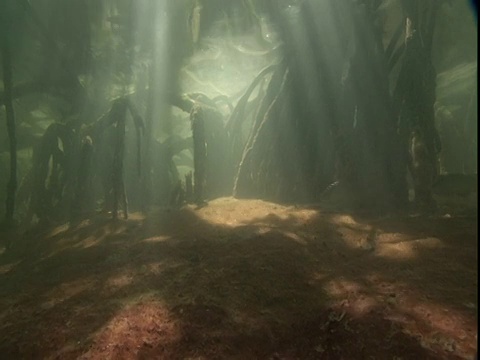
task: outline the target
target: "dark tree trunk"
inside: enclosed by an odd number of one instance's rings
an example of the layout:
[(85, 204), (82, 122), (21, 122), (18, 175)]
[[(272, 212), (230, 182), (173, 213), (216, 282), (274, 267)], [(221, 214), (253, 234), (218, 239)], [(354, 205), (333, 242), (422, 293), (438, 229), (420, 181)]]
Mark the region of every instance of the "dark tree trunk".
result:
[(9, 33), (9, 21), (6, 17), (7, 11), (5, 4), (2, 10), (3, 16), (0, 17), (0, 24), (3, 35), (0, 40), (1, 42), (1, 46), (3, 73), (3, 81), (5, 92), (4, 96), (5, 98), (4, 102), (6, 113), (6, 122), (9, 141), (10, 163), (10, 176), (7, 187), (6, 210), (5, 219), (7, 224), (11, 224), (13, 221), (15, 206), (15, 197), (17, 186), (17, 145), (15, 125), (15, 115), (13, 105), (13, 79), (11, 59), (11, 51), (8, 37)]
[[(432, 187), (438, 171), (437, 166), (438, 153), (440, 149), (437, 132), (435, 126), (434, 105), (435, 101), (436, 73), (432, 62), (431, 51), (432, 41), (438, 3), (433, 1), (418, 3), (411, 0), (404, 0), (403, 5), (407, 14), (405, 36), (405, 54), (397, 86), (396, 93), (397, 100), (400, 105), (400, 132), (403, 137), (402, 141), (410, 151), (409, 167), (414, 182), (415, 202), (418, 208), (425, 210), (431, 210), (436, 207), (432, 192)], [(426, 14), (422, 18), (419, 14)]]
[(373, 24), (373, 13), (361, 7), (353, 6), (352, 11), (353, 27), (359, 31), (353, 38), (354, 50), (350, 58), (350, 63), (344, 79), (344, 87), (342, 117), (342, 145), (339, 149), (339, 177), (351, 192), (351, 198), (355, 207), (382, 212), (405, 207), (407, 202), (406, 171), (406, 158), (403, 154), (400, 140), (396, 131), (396, 115), (390, 95), (386, 51)]
[[(146, 104), (145, 123), (144, 142), (143, 151), (143, 164), (141, 177), (141, 181), (143, 190), (141, 207), (143, 212), (147, 211), (152, 201), (152, 191), (153, 187), (152, 170), (152, 144), (154, 140), (153, 133), (153, 128), (155, 108), (155, 101), (158, 94), (157, 78), (158, 60), (158, 51), (154, 39), (154, 35), (158, 29), (153, 25), (150, 30), (152, 34), (151, 41), (148, 42), (152, 50), (152, 61), (149, 70), (147, 102)], [(158, 7), (156, 2), (152, 2), (151, 7), (152, 24), (157, 24), (155, 21)]]
[[(146, 108), (145, 121), (146, 125), (144, 143), (144, 160), (141, 178), (142, 178), (142, 185), (143, 189), (142, 200), (142, 211), (146, 212), (149, 208), (152, 196), (153, 181), (152, 178), (152, 152), (153, 134), (154, 108), (155, 100), (156, 58), (155, 54), (149, 73), (148, 91)], [(156, 52), (154, 48), (154, 53)]]
[(206, 169), (206, 159), (207, 153), (205, 136), (204, 117), (204, 112), (202, 108), (198, 106), (194, 106), (190, 114), (193, 139), (194, 161), (194, 202), (199, 205), (203, 203), (204, 199), (203, 190), (205, 185)]
[(128, 204), (125, 187), (124, 176), (124, 165), (125, 143), (125, 127), (127, 106), (125, 98), (114, 104), (111, 116), (114, 116), (116, 120), (115, 137), (115, 141), (113, 163), (112, 183), (113, 189), (113, 204), (112, 215), (113, 219), (118, 219), (119, 201), (123, 208), (124, 219), (128, 219)]
[(79, 164), (76, 187), (72, 209), (72, 219), (77, 220), (85, 213), (91, 212), (94, 207), (94, 201), (92, 191), (92, 165), (93, 153), (94, 151), (92, 141), (90, 137), (83, 138), (83, 143), (80, 152)]

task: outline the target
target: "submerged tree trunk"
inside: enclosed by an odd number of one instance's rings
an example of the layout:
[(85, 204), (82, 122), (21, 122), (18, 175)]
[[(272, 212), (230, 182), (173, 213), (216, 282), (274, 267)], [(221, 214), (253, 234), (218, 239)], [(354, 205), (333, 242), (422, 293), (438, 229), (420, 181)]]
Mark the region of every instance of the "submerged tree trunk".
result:
[(435, 101), (436, 73), (432, 61), (431, 50), (438, 3), (431, 1), (419, 4), (411, 0), (404, 0), (403, 4), (407, 14), (405, 34), (405, 55), (396, 90), (397, 100), (401, 107), (400, 122), (400, 132), (403, 136), (403, 140), (410, 152), (409, 168), (414, 182), (415, 202), (417, 207), (424, 210), (433, 210), (436, 206), (432, 191), (432, 187), (438, 171), (437, 166), (437, 159), (440, 148), (439, 139), (435, 126), (434, 105)]
[(389, 211), (404, 208), (407, 202), (406, 175), (406, 159), (402, 152), (399, 137), (396, 131), (396, 116), (389, 90), (389, 83), (387, 63), (387, 52), (384, 48), (378, 31), (373, 24), (374, 15), (372, 11), (360, 6), (353, 6), (352, 11), (353, 26), (357, 31), (352, 39), (353, 49), (343, 83), (344, 87), (341, 134), (342, 145), (339, 149), (339, 180), (343, 182), (351, 192), (352, 206), (370, 211)]
[(91, 138), (87, 136), (83, 139), (83, 143), (80, 152), (80, 154), (78, 170), (76, 186), (72, 208), (72, 219), (75, 220), (79, 219), (84, 213), (87, 213), (93, 210), (94, 201), (92, 191), (92, 166), (94, 149)]
[(15, 115), (13, 105), (13, 79), (11, 59), (11, 51), (8, 38), (9, 32), (9, 20), (5, 17), (7, 17), (6, 5), (5, 4), (1, 12), (4, 15), (0, 17), (1, 28), (3, 35), (0, 40), (1, 42), (1, 48), (3, 72), (3, 81), (5, 92), (5, 100), (6, 122), (9, 141), (10, 163), (10, 176), (7, 187), (6, 210), (5, 219), (7, 224), (11, 224), (13, 221), (15, 206), (15, 197), (17, 186), (17, 145), (15, 125)]
[(200, 106), (193, 106), (190, 117), (191, 119), (192, 134), (193, 138), (194, 162), (194, 189), (193, 187), (194, 195), (194, 200), (197, 205), (201, 205), (204, 200), (204, 196), (203, 192), (205, 184), (206, 170), (206, 160), (207, 152), (205, 136), (204, 111)]
[(152, 146), (154, 139), (153, 133), (154, 126), (153, 128), (155, 109), (155, 101), (158, 94), (157, 77), (158, 79), (158, 51), (156, 42), (154, 41), (157, 30), (155, 18), (156, 19), (158, 5), (156, 1), (149, 4), (151, 5), (150, 9), (152, 18), (153, 27), (150, 29), (152, 38), (149, 44), (151, 46), (152, 56), (151, 62), (148, 73), (148, 90), (146, 102), (145, 125), (143, 151), (143, 162), (141, 178), (142, 190), (142, 196), (141, 207), (143, 212), (147, 212), (152, 202), (153, 187), (152, 170), (153, 166), (152, 161)]
[(113, 219), (118, 219), (119, 202), (122, 204), (124, 219), (128, 219), (128, 204), (125, 187), (124, 174), (125, 135), (125, 127), (127, 106), (125, 98), (113, 105), (112, 115), (116, 120), (114, 153), (113, 157), (112, 172), (113, 202), (112, 215)]
[(155, 81), (156, 77), (155, 64), (155, 57), (151, 66), (149, 76), (147, 101), (145, 118), (146, 128), (144, 141), (143, 166), (141, 177), (143, 190), (141, 207), (143, 212), (147, 212), (151, 201), (152, 193), (152, 153), (153, 131), (153, 121), (155, 97)]

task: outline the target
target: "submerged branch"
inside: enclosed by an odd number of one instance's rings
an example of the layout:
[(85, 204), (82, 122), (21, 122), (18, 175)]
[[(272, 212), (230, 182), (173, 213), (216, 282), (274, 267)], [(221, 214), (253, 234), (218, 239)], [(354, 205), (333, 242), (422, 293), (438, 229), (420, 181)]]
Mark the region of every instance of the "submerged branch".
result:
[(275, 110), (281, 96), (284, 92), (289, 72), (287, 68), (283, 75), (281, 84), (277, 93), (273, 100), (272, 100), (265, 113), (261, 122), (252, 134), (252, 140), (247, 145), (244, 151), (239, 165), (238, 172), (235, 178), (234, 183), (233, 196), (239, 196), (241, 191), (240, 188), (245, 185), (242, 182), (246, 181), (248, 177), (248, 172), (251, 170), (252, 154), (258, 143), (258, 139), (263, 135), (267, 122), (273, 117), (272, 115)]
[(5, 89), (4, 96), (4, 101), (6, 113), (6, 122), (9, 141), (10, 169), (10, 176), (7, 186), (6, 209), (6, 215), (5, 217), (7, 224), (11, 224), (13, 220), (15, 205), (15, 196), (17, 188), (17, 142), (16, 133), (15, 114), (13, 104), (13, 80), (11, 56), (11, 49), (9, 41), (7, 37), (10, 22), (2, 17), (0, 19), (4, 24), (2, 26), (5, 31), (1, 39), (2, 71), (3, 69), (3, 81)]
[(251, 94), (258, 85), (264, 78), (267, 74), (276, 70), (279, 64), (274, 64), (268, 66), (259, 72), (259, 73), (252, 82), (243, 95), (236, 106), (227, 122), (226, 127), (227, 131), (231, 131), (235, 126), (236, 122), (243, 118), (243, 114), (245, 110), (245, 107)]

